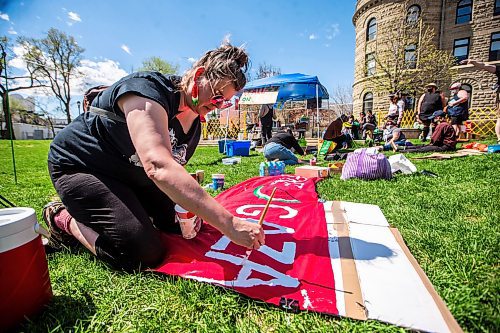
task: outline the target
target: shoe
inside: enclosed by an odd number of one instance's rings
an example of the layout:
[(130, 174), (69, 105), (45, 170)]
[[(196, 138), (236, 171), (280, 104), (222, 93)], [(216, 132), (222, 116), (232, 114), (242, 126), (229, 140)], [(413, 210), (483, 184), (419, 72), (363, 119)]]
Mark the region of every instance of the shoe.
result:
[(68, 234), (57, 226), (54, 221), (54, 217), (61, 211), (65, 208), (62, 202), (54, 201), (55, 202), (50, 202), (43, 207), (42, 214), (43, 219), (47, 225), (49, 229), (50, 235), (47, 246), (48, 246), (54, 249), (61, 249), (65, 247), (73, 247), (79, 244), (78, 240), (73, 236)]

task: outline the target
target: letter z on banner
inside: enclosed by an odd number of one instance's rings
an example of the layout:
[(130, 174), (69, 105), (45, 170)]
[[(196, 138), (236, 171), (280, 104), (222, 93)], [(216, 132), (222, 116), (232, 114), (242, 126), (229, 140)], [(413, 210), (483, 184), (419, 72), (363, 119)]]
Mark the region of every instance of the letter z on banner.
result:
[(239, 184), (220, 194), (216, 199), (227, 209), (236, 216), (257, 222), (273, 188), (278, 188), (270, 206), (263, 225), (266, 236), (266, 245), (257, 250), (250, 251), (233, 243), (214, 228), (205, 223), (197, 237), (186, 241), (179, 235), (165, 234), (165, 243), (168, 248), (168, 254), (163, 263), (154, 270), (163, 273), (215, 284), (230, 288), (249, 297), (294, 310), (308, 310), (339, 315), (336, 298), (335, 281), (329, 249), (329, 241), (324, 206), (318, 200), (314, 180), (301, 177), (284, 175), (277, 177), (256, 177)]

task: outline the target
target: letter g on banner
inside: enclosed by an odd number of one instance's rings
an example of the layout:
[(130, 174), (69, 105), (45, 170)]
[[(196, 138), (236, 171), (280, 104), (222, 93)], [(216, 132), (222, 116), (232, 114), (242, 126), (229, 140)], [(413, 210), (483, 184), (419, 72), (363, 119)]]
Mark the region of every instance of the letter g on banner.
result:
[[(251, 211), (246, 211), (251, 209), (252, 208), (263, 208), (266, 206), (264, 205), (245, 205), (241, 206), (236, 209), (236, 213), (242, 215), (255, 217), (261, 214), (262, 209), (255, 209)], [(288, 212), (287, 213), (286, 215), (280, 215), (279, 218), (288, 219), (293, 218), (298, 215), (298, 211), (294, 209), (287, 206), (283, 206), (272, 204), (270, 204), (269, 207), (270, 208), (282, 209)]]

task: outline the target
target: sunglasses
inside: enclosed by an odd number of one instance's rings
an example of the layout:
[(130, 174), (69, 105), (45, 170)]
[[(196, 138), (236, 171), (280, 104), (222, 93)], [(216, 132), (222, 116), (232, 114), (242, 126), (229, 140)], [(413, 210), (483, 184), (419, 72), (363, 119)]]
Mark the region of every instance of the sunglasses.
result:
[(226, 100), (222, 93), (219, 91), (214, 91), (214, 90), (210, 81), (208, 81), (213, 95), (210, 99), (209, 102), (219, 109), (223, 109), (232, 106), (232, 104), (230, 100)]

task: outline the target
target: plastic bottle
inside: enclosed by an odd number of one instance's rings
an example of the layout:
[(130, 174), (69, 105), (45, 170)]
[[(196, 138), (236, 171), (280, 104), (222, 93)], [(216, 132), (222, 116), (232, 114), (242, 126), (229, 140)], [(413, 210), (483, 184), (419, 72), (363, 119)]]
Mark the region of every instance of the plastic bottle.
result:
[(275, 162), (273, 161), (272, 160), (269, 164), (269, 175), (271, 176), (275, 176), (275, 170), (276, 170), (275, 166)]

